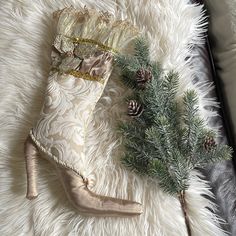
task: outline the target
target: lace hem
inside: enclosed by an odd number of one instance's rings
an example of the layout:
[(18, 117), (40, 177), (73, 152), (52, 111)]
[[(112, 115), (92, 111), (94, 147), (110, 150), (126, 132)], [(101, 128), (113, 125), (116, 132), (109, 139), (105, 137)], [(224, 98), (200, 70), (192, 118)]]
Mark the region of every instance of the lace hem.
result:
[(130, 41), (139, 35), (139, 30), (126, 20), (116, 20), (112, 15), (107, 12), (99, 11), (92, 9), (87, 9), (86, 7), (82, 10), (78, 10), (72, 7), (71, 7), (56, 11), (53, 14), (53, 18), (57, 20), (57, 33), (62, 35), (70, 40), (75, 43), (82, 43), (91, 44), (99, 48), (104, 51), (109, 51), (115, 53), (123, 50), (127, 46)]

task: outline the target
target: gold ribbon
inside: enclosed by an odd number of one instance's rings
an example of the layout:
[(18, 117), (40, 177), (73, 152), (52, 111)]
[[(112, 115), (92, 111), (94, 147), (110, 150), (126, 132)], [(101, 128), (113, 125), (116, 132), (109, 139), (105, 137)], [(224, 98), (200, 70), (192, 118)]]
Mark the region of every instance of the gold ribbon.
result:
[(65, 36), (70, 39), (75, 43), (78, 43), (91, 44), (96, 46), (103, 51), (108, 51), (114, 53), (118, 53), (118, 50), (115, 49), (111, 47), (105, 45), (95, 40), (91, 39), (76, 37), (72, 38), (74, 37), (71, 37)]
[(104, 83), (104, 78), (99, 76), (92, 76), (87, 72), (83, 72), (75, 70), (73, 70), (63, 71), (56, 67), (54, 67), (53, 66), (52, 71), (57, 72), (61, 74), (71, 75), (78, 78), (82, 78), (86, 80), (95, 81), (96, 81), (102, 84)]
[(78, 78), (82, 78), (86, 80), (95, 81), (99, 82), (103, 84), (104, 83), (104, 79), (102, 77), (96, 76), (91, 76), (88, 72), (84, 72), (73, 70), (69, 70), (71, 71), (67, 71), (63, 73), (68, 74)]

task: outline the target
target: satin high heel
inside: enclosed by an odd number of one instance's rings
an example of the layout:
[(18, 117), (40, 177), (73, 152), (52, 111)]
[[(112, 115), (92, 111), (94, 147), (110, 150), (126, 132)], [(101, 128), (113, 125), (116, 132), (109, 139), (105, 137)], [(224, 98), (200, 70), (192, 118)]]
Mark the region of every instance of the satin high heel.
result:
[[(133, 201), (110, 197), (99, 195), (95, 193), (88, 189), (87, 184), (87, 180), (70, 169), (61, 166), (55, 163), (58, 174), (65, 190), (67, 196), (70, 201), (77, 210), (82, 214), (93, 216), (134, 216), (142, 214), (142, 205), (139, 203)], [(29, 135), (25, 143), (25, 156), (26, 162), (27, 184), (27, 192), (26, 197), (31, 200), (38, 196), (37, 185), (37, 159), (39, 156), (39, 151), (37, 147), (34, 143)]]
[(39, 155), (38, 149), (37, 148), (30, 137), (29, 135), (25, 142), (24, 149), (26, 164), (27, 182), (27, 191), (26, 198), (28, 198), (30, 200), (35, 198), (38, 196), (37, 187), (37, 169), (36, 167), (37, 163), (37, 159)]

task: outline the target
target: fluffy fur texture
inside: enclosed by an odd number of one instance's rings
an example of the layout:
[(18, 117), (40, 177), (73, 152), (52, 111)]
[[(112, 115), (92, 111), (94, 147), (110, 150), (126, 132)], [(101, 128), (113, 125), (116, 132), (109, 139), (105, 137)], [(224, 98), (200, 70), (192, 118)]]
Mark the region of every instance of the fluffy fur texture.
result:
[[(229, 231), (231, 235), (236, 235), (236, 226), (235, 222), (236, 214), (236, 210), (235, 206), (236, 198), (235, 187), (236, 183), (235, 170), (232, 161), (224, 161), (207, 167), (206, 169), (202, 170), (204, 174), (209, 181), (213, 191), (216, 197), (215, 200), (218, 203), (219, 209), (218, 208), (219, 215), (229, 223), (221, 226)], [(192, 65), (198, 72), (195, 77), (195, 81), (199, 83), (206, 83), (208, 80), (208, 83), (212, 83), (213, 80), (211, 72), (207, 50), (203, 45), (199, 45), (194, 48), (193, 55), (191, 62)], [(223, 126), (221, 118), (219, 116), (209, 117), (208, 122), (209, 126), (214, 127), (214, 129), (218, 131), (219, 135), (218, 137), (218, 141), (223, 143), (227, 143), (226, 135), (225, 135)], [(216, 97), (214, 89), (207, 93), (208, 99)], [(213, 110), (219, 113), (218, 107), (208, 106), (207, 109)]]
[(224, 161), (226, 162), (219, 163), (206, 169), (205, 174), (211, 182), (211, 185), (217, 201), (219, 205), (220, 213), (224, 219), (226, 219), (228, 223), (228, 225), (224, 225), (225, 229), (226, 229), (230, 232), (232, 236), (236, 235), (236, 227), (235, 223), (236, 213), (236, 197), (235, 188), (236, 184), (235, 171), (232, 161)]
[[(127, 18), (143, 32), (151, 43), (152, 58), (161, 62), (166, 70), (175, 69), (180, 73), (181, 81), (179, 95), (188, 88), (198, 87), (199, 83), (193, 85), (194, 72), (189, 63), (191, 58), (186, 60), (190, 56), (192, 45), (201, 43), (204, 21), (200, 6), (190, 5), (187, 0), (131, 0), (111, 0), (101, 1), (85, 0), (81, 1), (71, 0), (52, 1), (44, 0), (37, 1), (27, 0), (10, 0), (6, 2), (1, 1), (0, 18), (0, 26), (1, 30), (0, 41), (1, 62), (0, 67), (1, 98), (0, 107), (0, 166), (1, 170), (0, 187), (0, 235), (85, 235), (113, 235), (122, 236), (126, 235), (143, 236), (183, 236), (187, 235), (183, 217), (178, 200), (163, 193), (159, 188), (157, 184), (129, 172), (120, 164), (119, 159), (122, 154), (122, 141), (116, 131), (117, 121), (124, 118), (125, 108), (122, 104), (124, 97), (128, 92), (116, 78), (115, 71), (109, 81), (102, 97), (98, 102), (87, 140), (86, 154), (88, 158), (84, 160), (83, 164), (86, 170), (85, 177), (92, 179), (88, 187), (100, 194), (136, 200), (143, 203), (145, 211), (142, 215), (133, 219), (121, 218), (106, 218), (82, 217), (73, 208), (67, 200), (65, 194), (53, 168), (47, 161), (39, 159), (39, 197), (32, 201), (25, 199), (26, 182), (23, 152), (23, 143), (30, 129), (37, 119), (43, 102), (47, 76), (50, 68), (50, 54), (55, 30), (52, 23), (52, 11), (72, 5), (80, 9), (85, 5), (102, 10), (107, 10), (118, 18)], [(227, 234), (218, 228), (218, 219), (205, 207), (216, 208), (208, 199), (202, 198), (201, 194), (212, 196), (207, 183), (201, 180), (194, 172), (191, 179), (191, 184), (186, 196), (193, 235), (198, 236), (223, 236)], [(207, 118), (215, 115), (215, 112), (206, 112), (204, 106), (210, 104), (214, 106), (214, 102), (204, 98), (210, 87), (204, 86), (200, 93), (201, 112)]]

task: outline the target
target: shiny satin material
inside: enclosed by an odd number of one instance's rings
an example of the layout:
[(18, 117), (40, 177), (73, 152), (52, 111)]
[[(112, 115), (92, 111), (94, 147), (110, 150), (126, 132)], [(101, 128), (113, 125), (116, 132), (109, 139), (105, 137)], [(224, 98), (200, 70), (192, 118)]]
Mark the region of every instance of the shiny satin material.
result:
[(81, 213), (86, 215), (97, 216), (133, 216), (138, 215), (142, 213), (142, 205), (136, 202), (131, 201), (122, 199), (98, 195), (88, 189), (86, 181), (82, 177), (78, 175), (70, 169), (62, 168), (61, 166), (57, 166), (57, 169), (65, 190), (68, 198), (77, 210)]
[(83, 72), (87, 72), (92, 76), (97, 76), (104, 77), (106, 73), (110, 73), (111, 69), (110, 70), (113, 57), (111, 54), (112, 53), (107, 52), (103, 53), (101, 52), (96, 55), (95, 55), (83, 60), (80, 67), (80, 71)]
[(37, 197), (38, 195), (36, 183), (37, 181), (37, 175), (36, 170), (37, 172), (36, 164), (38, 156), (38, 152), (37, 148), (30, 137), (28, 137), (25, 143), (25, 147), (24, 147), (26, 162), (27, 181), (27, 192), (26, 197), (29, 199), (33, 199)]
[[(100, 195), (96, 194), (88, 189), (87, 185), (87, 181), (81, 176), (75, 173), (74, 171), (59, 165), (54, 162), (59, 176), (65, 190), (67, 196), (70, 201), (77, 210), (82, 214), (89, 216), (124, 216), (122, 217), (140, 215), (142, 212), (142, 205), (139, 203), (133, 201), (110, 197)], [(37, 187), (37, 167), (36, 165), (39, 152), (36, 146), (30, 137), (28, 137), (25, 143), (25, 156), (26, 160), (27, 182), (27, 198), (31, 200), (38, 196)]]

